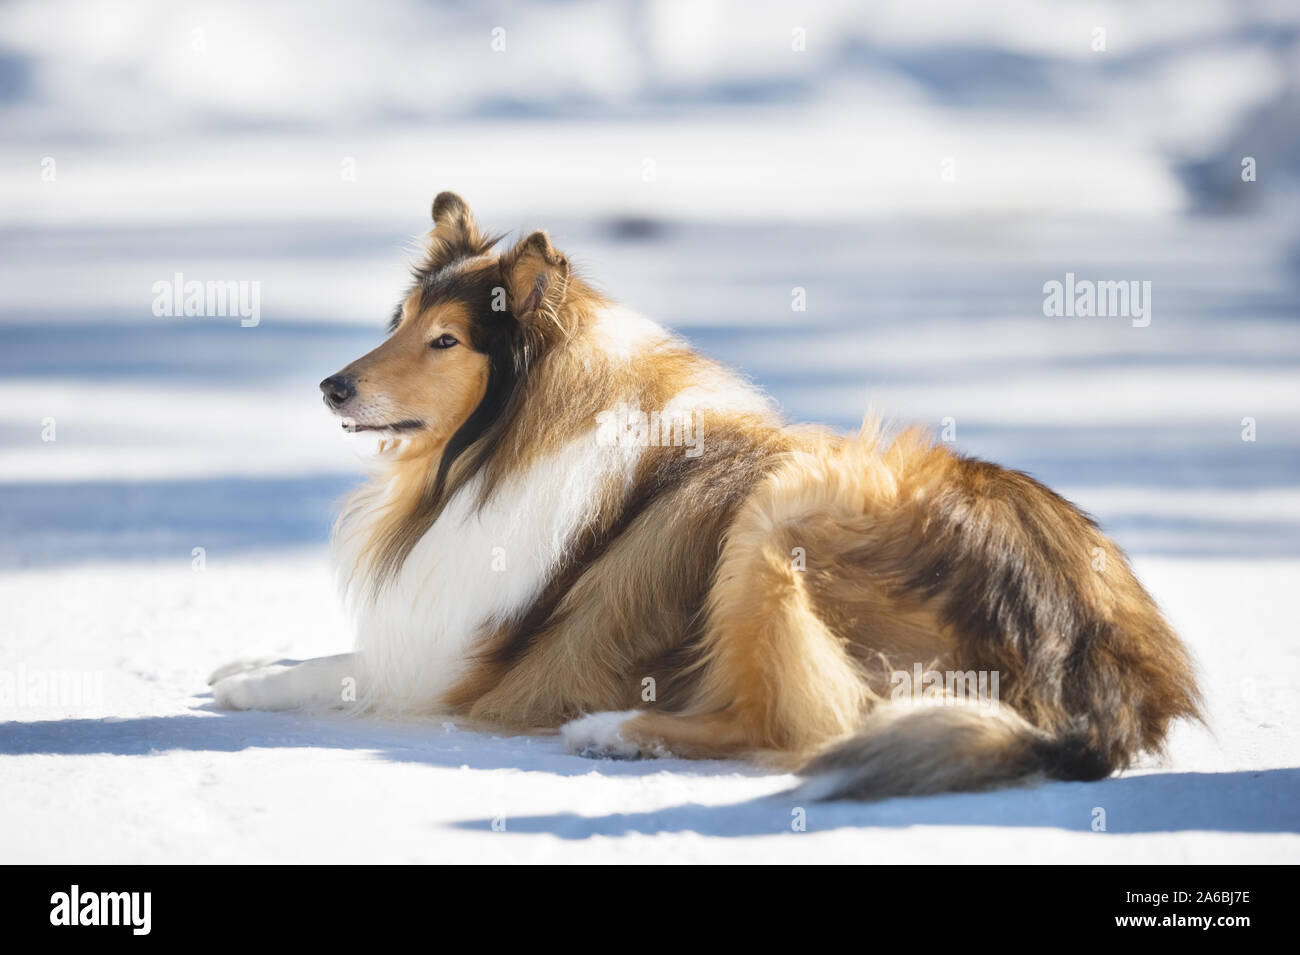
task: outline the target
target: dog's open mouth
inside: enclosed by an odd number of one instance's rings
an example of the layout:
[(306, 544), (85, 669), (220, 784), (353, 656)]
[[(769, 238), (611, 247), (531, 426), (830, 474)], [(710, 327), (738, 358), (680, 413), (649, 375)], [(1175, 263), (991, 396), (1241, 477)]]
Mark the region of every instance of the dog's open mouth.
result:
[(397, 433), (414, 430), (422, 427), (422, 422), (414, 419), (408, 419), (393, 423), (379, 423), (375, 424), (360, 422), (350, 419), (344, 419), (341, 426), (344, 431), (351, 433), (370, 432), (390, 432)]

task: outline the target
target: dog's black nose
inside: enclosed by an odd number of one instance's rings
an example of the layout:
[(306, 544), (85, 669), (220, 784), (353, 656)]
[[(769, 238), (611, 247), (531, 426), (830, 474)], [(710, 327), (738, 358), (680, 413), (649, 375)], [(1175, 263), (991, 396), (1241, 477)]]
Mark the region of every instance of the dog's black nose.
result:
[(333, 408), (337, 409), (356, 394), (355, 381), (349, 376), (338, 374), (324, 379), (319, 386), (327, 403)]

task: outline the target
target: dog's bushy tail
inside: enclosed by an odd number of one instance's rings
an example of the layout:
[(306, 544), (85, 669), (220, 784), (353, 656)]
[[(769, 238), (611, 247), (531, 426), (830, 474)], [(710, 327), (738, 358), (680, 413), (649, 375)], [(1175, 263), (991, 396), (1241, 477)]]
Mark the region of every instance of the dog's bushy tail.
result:
[(890, 703), (876, 707), (855, 735), (828, 748), (805, 767), (810, 792), (826, 798), (868, 798), (993, 788), (1033, 778), (1095, 780), (1127, 766), (1141, 753), (1160, 751), (1172, 720), (1199, 717), (1199, 694), (1188, 652), (1133, 573), (1123, 553), (1078, 509), (1028, 476), (955, 454), (904, 434), (887, 456), (906, 503), (889, 513), (863, 549), (863, 569), (930, 608), (953, 642), (949, 661), (957, 671), (996, 672), (1001, 679), (997, 701), (946, 700), (928, 705)]
[(1011, 708), (955, 703), (951, 705), (885, 705), (874, 712), (858, 734), (821, 754), (800, 772), (809, 779), (798, 791), (804, 799), (880, 799), (890, 797), (984, 790), (1037, 779), (1095, 780), (1111, 773), (1110, 763), (1089, 744), (1086, 733), (1075, 731), (1054, 736), (1033, 726)]

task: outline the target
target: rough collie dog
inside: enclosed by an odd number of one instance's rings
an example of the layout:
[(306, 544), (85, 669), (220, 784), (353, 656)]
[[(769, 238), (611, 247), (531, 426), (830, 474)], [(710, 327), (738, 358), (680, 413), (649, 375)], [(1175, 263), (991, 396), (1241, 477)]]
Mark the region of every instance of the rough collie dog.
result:
[(1187, 653), (1114, 544), (1080, 510), (1024, 474), (956, 454), (913, 430), (888, 440), (874, 424), (853, 437), (785, 425), (763, 395), (652, 322), (613, 304), (582, 279), (541, 230), (499, 254), (456, 194), (436, 197), (426, 253), (381, 345), (320, 383), (327, 404), (349, 430), (382, 433), (377, 475), (347, 503), (334, 533), (340, 576), (357, 624), (356, 653), (306, 661), (232, 665), (214, 673), (214, 698), (223, 707), (271, 709), (339, 707), (381, 714), (453, 714), (476, 725), (562, 733), (569, 751), (586, 756), (744, 757), (802, 771), (810, 797), (865, 798), (987, 788), (1035, 778), (1096, 780), (1161, 747), (1172, 719), (1198, 716), (1198, 693)]

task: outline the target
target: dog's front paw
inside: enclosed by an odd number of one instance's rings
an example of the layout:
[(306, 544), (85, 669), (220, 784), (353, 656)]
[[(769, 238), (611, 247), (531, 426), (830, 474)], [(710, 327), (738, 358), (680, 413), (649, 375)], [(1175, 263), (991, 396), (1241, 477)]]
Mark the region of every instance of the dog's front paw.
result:
[(290, 709), (297, 705), (297, 701), (290, 695), (283, 675), (288, 673), (291, 668), (277, 662), (237, 672), (216, 681), (212, 687), (213, 698), (217, 706), (223, 709), (242, 710), (279, 710)]
[(567, 753), (589, 758), (630, 759), (661, 755), (657, 752), (643, 749), (638, 743), (625, 737), (622, 732), (622, 727), (640, 712), (635, 710), (600, 712), (581, 717), (564, 725), (560, 730)]
[(212, 686), (212, 694), (216, 705), (222, 709), (237, 710), (259, 709), (257, 686), (259, 678), (255, 670), (248, 670), (220, 678)]
[(213, 685), (233, 675), (259, 669), (272, 664), (289, 662), (273, 657), (265, 657), (249, 659), (237, 660), (221, 667), (211, 673), (207, 680), (207, 685)]

